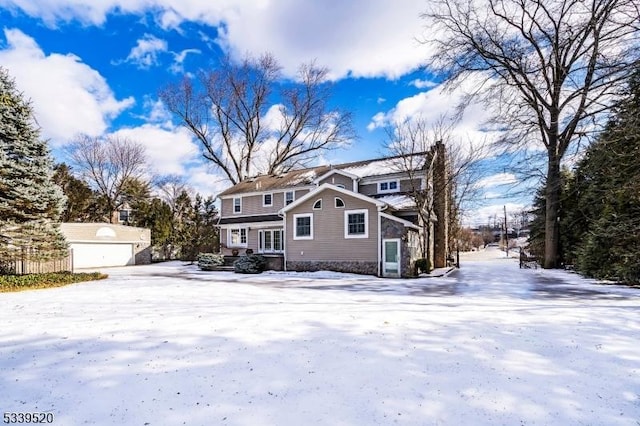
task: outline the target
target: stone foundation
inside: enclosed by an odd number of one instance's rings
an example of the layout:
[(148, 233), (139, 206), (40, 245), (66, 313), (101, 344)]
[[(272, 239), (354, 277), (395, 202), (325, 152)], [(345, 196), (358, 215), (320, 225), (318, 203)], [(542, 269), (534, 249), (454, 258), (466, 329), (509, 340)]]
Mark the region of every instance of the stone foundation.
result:
[(135, 265), (139, 265), (150, 264), (152, 263), (152, 251), (151, 247), (147, 244), (135, 244), (134, 248), (135, 256), (134, 254), (135, 260)]
[(370, 275), (377, 275), (378, 271), (378, 266), (377, 262), (371, 262), (353, 261), (349, 262), (327, 261), (307, 261), (303, 262), (297, 261), (287, 261), (287, 271), (308, 272), (312, 272), (324, 270), (339, 272), (352, 273)]

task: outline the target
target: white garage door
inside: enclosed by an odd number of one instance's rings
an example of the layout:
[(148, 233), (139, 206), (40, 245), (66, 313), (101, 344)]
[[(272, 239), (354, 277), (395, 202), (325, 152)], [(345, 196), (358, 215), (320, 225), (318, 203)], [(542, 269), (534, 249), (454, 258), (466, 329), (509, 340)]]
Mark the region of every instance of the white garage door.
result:
[(123, 266), (136, 264), (133, 254), (133, 248), (132, 244), (117, 244), (111, 243), (105, 244), (73, 243), (69, 245), (73, 252), (73, 264), (75, 269), (82, 268), (90, 268), (112, 266)]

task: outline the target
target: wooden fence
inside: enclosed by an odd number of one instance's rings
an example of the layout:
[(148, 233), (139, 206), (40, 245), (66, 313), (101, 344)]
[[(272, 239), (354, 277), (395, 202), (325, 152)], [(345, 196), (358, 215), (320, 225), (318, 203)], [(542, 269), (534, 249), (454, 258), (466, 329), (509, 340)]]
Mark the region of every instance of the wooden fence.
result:
[(56, 272), (73, 271), (73, 254), (71, 249), (67, 256), (62, 258), (47, 260), (42, 260), (32, 259), (27, 256), (22, 257), (20, 256), (7, 259), (0, 259), (0, 263), (2, 263), (2, 269), (5, 269), (7, 273), (19, 275)]

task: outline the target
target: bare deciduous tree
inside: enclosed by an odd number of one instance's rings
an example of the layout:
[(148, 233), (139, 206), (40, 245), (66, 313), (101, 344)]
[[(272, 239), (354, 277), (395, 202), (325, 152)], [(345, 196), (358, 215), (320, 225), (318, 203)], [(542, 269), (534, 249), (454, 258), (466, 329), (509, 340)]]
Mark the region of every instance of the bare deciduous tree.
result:
[(475, 86), (473, 95), (480, 96), (495, 114), (495, 121), (508, 130), (504, 142), (511, 146), (521, 147), (532, 143), (544, 149), (546, 154), (546, 180), (545, 268), (558, 267), (560, 165), (566, 153), (580, 138), (592, 136), (618, 98), (619, 88), (631, 71), (639, 66), (640, 51), (638, 44), (640, 14), (637, 0), (434, 0), (423, 17), (427, 20), (430, 34), (435, 36), (424, 41), (435, 48), (428, 66), (455, 87), (468, 76), (480, 76), (481, 82)]
[(68, 156), (74, 171), (98, 193), (103, 199), (107, 216), (103, 219), (113, 222), (115, 213), (123, 204), (128, 182), (137, 181), (145, 182), (144, 175), (146, 168), (146, 158), (144, 146), (127, 138), (110, 137), (100, 138), (81, 135), (68, 148)]
[(154, 181), (154, 185), (158, 191), (160, 198), (170, 206), (172, 211), (176, 212), (177, 201), (183, 192), (191, 195), (194, 191), (189, 186), (186, 182), (184, 177), (179, 175), (172, 174), (155, 177)]
[(263, 173), (272, 174), (310, 165), (322, 152), (347, 144), (354, 136), (350, 113), (330, 108), (328, 103), (332, 94), (331, 86), (327, 80), (328, 70), (311, 63), (300, 66), (297, 82), (281, 82), (280, 66), (273, 56), (266, 54), (256, 59), (248, 57), (239, 64), (234, 64), (228, 58), (215, 70), (201, 73), (198, 81), (185, 77), (180, 83), (165, 88), (159, 95), (168, 108), (199, 141), (204, 157), (214, 163), (233, 185), (248, 177)]
[[(484, 154), (484, 144), (454, 144), (450, 135), (455, 122), (442, 117), (432, 124), (422, 117), (414, 117), (392, 125), (386, 129), (388, 140), (387, 149), (395, 159), (395, 168), (409, 177), (409, 184), (407, 194), (418, 208), (419, 221), (423, 229), (421, 247), (423, 258), (429, 258), (431, 233), (430, 222), (434, 220), (448, 220), (448, 247), (454, 248), (460, 229), (459, 222), (466, 208), (470, 207), (477, 201), (480, 189), (476, 184), (485, 174), (480, 162)], [(438, 198), (443, 203), (449, 204), (447, 218), (438, 218), (436, 210)], [(442, 143), (444, 148), (439, 154), (434, 143)], [(438, 161), (445, 161), (445, 168), (436, 167)], [(444, 154), (445, 158), (437, 158)]]

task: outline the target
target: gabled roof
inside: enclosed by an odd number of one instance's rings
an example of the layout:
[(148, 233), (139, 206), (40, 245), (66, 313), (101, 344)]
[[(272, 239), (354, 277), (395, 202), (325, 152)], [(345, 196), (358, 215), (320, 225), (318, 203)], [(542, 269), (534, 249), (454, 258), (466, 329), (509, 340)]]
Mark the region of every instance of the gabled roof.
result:
[(339, 174), (346, 177), (354, 180), (359, 179), (359, 177), (355, 175), (340, 169), (336, 168), (331, 168), (329, 171), (320, 176), (313, 180), (313, 183), (318, 183), (334, 174)]
[[(379, 176), (405, 171), (409, 163), (415, 170), (422, 169), (430, 152), (421, 152), (408, 156), (396, 156), (332, 165), (326, 165), (298, 170), (293, 170), (285, 173), (274, 175), (262, 175), (246, 179), (219, 194), (221, 197), (244, 193), (282, 190), (313, 185), (320, 178), (333, 172), (338, 172), (349, 177), (361, 179), (366, 177)], [(406, 159), (412, 160), (407, 163)]]
[(285, 213), (290, 210), (307, 201), (315, 197), (320, 193), (328, 189), (331, 189), (342, 194), (362, 200), (368, 202), (375, 205), (379, 207), (386, 206), (387, 204), (383, 202), (368, 196), (355, 192), (345, 189), (339, 187), (328, 183), (324, 183), (316, 189), (306, 194), (302, 197), (298, 199), (281, 209), (281, 212)]

